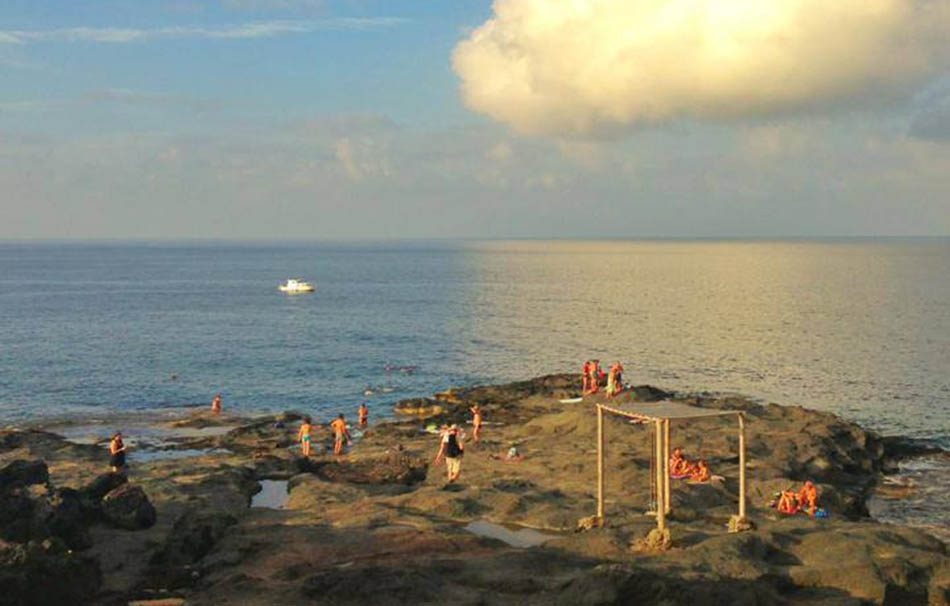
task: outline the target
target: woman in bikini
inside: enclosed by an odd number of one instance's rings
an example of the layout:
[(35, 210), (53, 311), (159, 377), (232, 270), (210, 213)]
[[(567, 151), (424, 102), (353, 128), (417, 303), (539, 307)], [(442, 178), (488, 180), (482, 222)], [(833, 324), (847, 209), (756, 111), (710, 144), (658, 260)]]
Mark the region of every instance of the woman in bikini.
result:
[(297, 439), (301, 444), (301, 451), (304, 457), (309, 457), (311, 452), (311, 420), (305, 417), (299, 430)]

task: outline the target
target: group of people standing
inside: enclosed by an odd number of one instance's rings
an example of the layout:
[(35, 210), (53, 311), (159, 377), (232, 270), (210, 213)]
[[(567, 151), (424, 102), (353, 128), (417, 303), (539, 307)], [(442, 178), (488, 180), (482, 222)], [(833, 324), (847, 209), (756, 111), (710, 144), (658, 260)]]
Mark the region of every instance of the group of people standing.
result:
[[(330, 428), (333, 432), (334, 436), (334, 454), (338, 455), (342, 454), (344, 446), (351, 442), (352, 438), (347, 427), (344, 413), (339, 413), (337, 418), (330, 422)], [(312, 452), (311, 446), (312, 440), (311, 434), (313, 426), (312, 421), (310, 417), (305, 417), (302, 422), (298, 431), (297, 440), (301, 446), (301, 454), (306, 457), (310, 456)], [(368, 424), (369, 412), (366, 403), (362, 402), (358, 410), (359, 428), (365, 428)]]
[(610, 367), (608, 372), (604, 372), (600, 365), (600, 361), (596, 359), (585, 361), (582, 366), (582, 391), (583, 395), (595, 394), (599, 392), (601, 384), (606, 376), (605, 394), (609, 399), (620, 393), (623, 389), (623, 375), (624, 369), (621, 362), (617, 361)]

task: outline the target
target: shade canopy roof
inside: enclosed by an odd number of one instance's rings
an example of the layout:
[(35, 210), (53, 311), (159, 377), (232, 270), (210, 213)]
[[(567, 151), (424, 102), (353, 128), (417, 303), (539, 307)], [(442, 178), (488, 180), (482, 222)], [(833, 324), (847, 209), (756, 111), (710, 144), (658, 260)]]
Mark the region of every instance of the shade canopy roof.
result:
[(627, 403), (613, 402), (598, 404), (605, 411), (636, 419), (655, 420), (682, 419), (708, 417), (740, 414), (743, 411), (703, 408), (668, 400), (654, 402), (631, 402)]

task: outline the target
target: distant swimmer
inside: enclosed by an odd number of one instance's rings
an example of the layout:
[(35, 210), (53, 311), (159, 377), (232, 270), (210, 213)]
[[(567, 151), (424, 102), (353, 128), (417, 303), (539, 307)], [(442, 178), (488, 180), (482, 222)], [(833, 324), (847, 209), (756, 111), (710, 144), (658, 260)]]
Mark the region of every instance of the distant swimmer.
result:
[(474, 442), (480, 442), (480, 431), (483, 424), (483, 419), (480, 407), (476, 404), (469, 408), (473, 415), (472, 423), (474, 428), (472, 437)]
[(220, 414), (222, 411), (222, 405), (221, 394), (217, 394), (213, 399), (211, 405), (211, 412), (215, 414)]
[(111, 438), (109, 447), (110, 455), (110, 464), (112, 472), (118, 473), (124, 468), (126, 456), (126, 447), (122, 439), (122, 435), (120, 432), (116, 432)]
[(342, 453), (344, 444), (350, 442), (350, 437), (345, 424), (343, 413), (340, 413), (336, 419), (330, 425), (334, 433), (335, 440), (334, 445), (334, 454), (338, 455)]
[(301, 452), (304, 457), (309, 457), (311, 453), (311, 428), (312, 430), (311, 419), (305, 416), (299, 429), (297, 438), (301, 445)]
[(461, 460), (464, 454), (464, 444), (458, 426), (453, 424), (448, 430), (443, 433), (440, 442), (440, 448), (434, 462), (437, 464), (444, 458), (446, 464), (447, 478), (449, 484), (453, 483), (459, 477), (460, 473)]
[(368, 424), (368, 414), (369, 416), (368, 408), (365, 402), (362, 402), (358, 410), (359, 424), (360, 428), (365, 428)]

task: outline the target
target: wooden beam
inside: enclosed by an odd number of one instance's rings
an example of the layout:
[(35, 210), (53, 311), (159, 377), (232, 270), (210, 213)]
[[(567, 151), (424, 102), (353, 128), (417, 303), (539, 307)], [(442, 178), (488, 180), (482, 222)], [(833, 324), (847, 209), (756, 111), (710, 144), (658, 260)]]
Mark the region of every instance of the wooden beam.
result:
[(741, 520), (746, 518), (746, 464), (745, 441), (745, 427), (743, 413), (738, 413), (739, 431), (739, 508), (738, 515)]
[(664, 497), (663, 480), (663, 473), (664, 467), (662, 459), (664, 450), (664, 446), (662, 420), (658, 419), (654, 422), (656, 437), (656, 447), (654, 455), (656, 459), (657, 489), (657, 501), (656, 510), (657, 528), (661, 531), (665, 530), (666, 526), (666, 522), (665, 518), (666, 508)]
[(664, 419), (664, 456), (663, 463), (664, 473), (663, 477), (665, 510), (667, 514), (671, 511), (670, 496), (670, 470), (669, 466), (670, 454), (670, 425), (671, 423), (669, 419)]
[(598, 457), (598, 497), (597, 514), (599, 523), (602, 525), (604, 520), (604, 486), (605, 482), (604, 473), (604, 415), (603, 410), (598, 404), (597, 409), (597, 435)]

